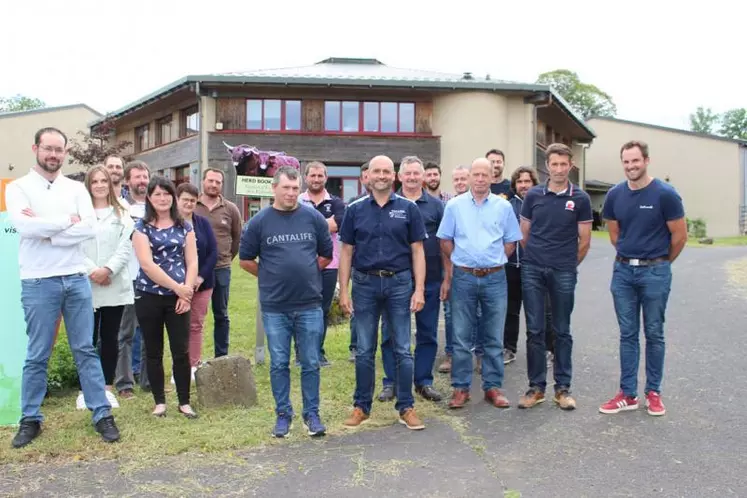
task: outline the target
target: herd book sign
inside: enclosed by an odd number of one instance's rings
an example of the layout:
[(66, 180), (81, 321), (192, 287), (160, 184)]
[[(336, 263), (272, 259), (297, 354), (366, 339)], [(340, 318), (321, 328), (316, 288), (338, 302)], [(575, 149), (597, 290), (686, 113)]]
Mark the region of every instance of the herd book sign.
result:
[(272, 179), (279, 167), (288, 166), (300, 171), (300, 164), (297, 159), (282, 152), (264, 151), (252, 146), (244, 144), (233, 146), (223, 142), (231, 156), (233, 165), (236, 169), (237, 178), (236, 183), (236, 195), (258, 198), (272, 198)]

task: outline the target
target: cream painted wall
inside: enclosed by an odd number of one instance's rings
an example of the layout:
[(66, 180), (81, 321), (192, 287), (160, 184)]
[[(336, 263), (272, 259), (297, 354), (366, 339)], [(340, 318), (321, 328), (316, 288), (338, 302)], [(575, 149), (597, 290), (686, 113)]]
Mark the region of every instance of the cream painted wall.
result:
[(200, 111), (200, 129), (201, 139), (200, 162), (201, 163), (200, 174), (201, 178), (202, 170), (208, 168), (208, 149), (207, 145), (209, 140), (209, 133), (215, 131), (216, 117), (216, 108), (217, 102), (216, 98), (201, 96)]
[[(46, 127), (54, 127), (59, 129), (68, 136), (68, 144), (73, 137), (79, 140), (78, 131), (88, 132), (88, 123), (101, 116), (85, 107), (76, 107), (60, 109), (51, 109), (45, 112), (33, 112), (14, 115), (0, 116), (0, 178), (17, 178), (26, 174), (34, 164), (35, 158), (31, 149), (34, 142), (34, 135), (40, 129)], [(68, 157), (63, 168), (63, 174), (69, 174), (83, 170), (78, 166), (71, 165)]]
[(534, 135), (532, 106), (524, 103), (522, 98), (506, 96), (490, 92), (457, 92), (448, 94), (435, 96), (432, 123), (433, 134), (441, 137), (441, 150), (442, 186), (446, 191), (452, 191), (451, 174), (455, 166), (460, 165), (468, 166), (476, 158), (483, 157), (488, 150), (495, 148), (501, 149), (506, 155), (506, 166), (503, 177), (509, 177), (513, 170), (522, 165), (531, 165), (533, 161)]
[(649, 171), (652, 176), (662, 179), (669, 177), (670, 183), (682, 195), (687, 218), (704, 218), (709, 236), (731, 236), (739, 234), (739, 214), (742, 182), (740, 168), (739, 145), (733, 142), (696, 136), (691, 134), (664, 130), (630, 123), (600, 119), (593, 119), (588, 122), (598, 135), (586, 154), (586, 178), (612, 183), (617, 183), (625, 179), (619, 155), (621, 145), (630, 140), (641, 140), (649, 144), (650, 162)]

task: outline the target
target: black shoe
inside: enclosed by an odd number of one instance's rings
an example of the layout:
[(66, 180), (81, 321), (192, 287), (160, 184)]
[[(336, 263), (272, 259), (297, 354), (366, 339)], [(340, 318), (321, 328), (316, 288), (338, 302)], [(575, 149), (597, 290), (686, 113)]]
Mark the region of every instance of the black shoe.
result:
[(383, 387), (383, 388), (377, 399), (381, 402), (387, 402), (392, 401), (395, 397), (393, 386), (389, 385)]
[(442, 395), (430, 385), (425, 385), (423, 386), (417, 386), (415, 389), (416, 393), (420, 394), (424, 399), (431, 401), (438, 402), (442, 400)]
[(114, 421), (113, 416), (109, 416), (103, 418), (96, 423), (95, 427), (96, 431), (100, 434), (105, 442), (117, 442), (120, 438), (120, 434), (118, 429)]
[(13, 439), (12, 444), (13, 448), (21, 448), (29, 444), (42, 432), (41, 423), (38, 421), (21, 421), (20, 426), (17, 433)]
[(320, 358), (320, 367), (326, 367), (331, 366), (331, 362), (325, 357), (327, 356), (322, 355)]

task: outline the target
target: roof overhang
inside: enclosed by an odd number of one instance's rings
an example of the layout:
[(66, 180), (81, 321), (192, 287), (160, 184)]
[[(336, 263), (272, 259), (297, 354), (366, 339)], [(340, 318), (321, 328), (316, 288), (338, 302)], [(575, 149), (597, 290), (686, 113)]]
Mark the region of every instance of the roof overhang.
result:
[(453, 91), (470, 91), (517, 92), (541, 95), (550, 95), (553, 102), (557, 105), (575, 122), (593, 138), (596, 136), (593, 131), (577, 113), (548, 85), (518, 83), (498, 81), (465, 79), (461, 80), (420, 80), (377, 78), (282, 77), (274, 76), (217, 75), (190, 75), (179, 79), (121, 108), (110, 113), (105, 117), (92, 122), (89, 126), (94, 126), (107, 118), (118, 119), (187, 87), (198, 84), (202, 88), (222, 84), (297, 87), (319, 87), (411, 89)]

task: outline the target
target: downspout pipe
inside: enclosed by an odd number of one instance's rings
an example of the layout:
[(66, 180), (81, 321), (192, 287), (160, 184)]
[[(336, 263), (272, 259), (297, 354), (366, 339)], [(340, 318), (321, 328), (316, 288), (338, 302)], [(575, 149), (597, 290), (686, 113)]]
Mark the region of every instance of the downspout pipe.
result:
[(200, 82), (196, 80), (194, 87), (195, 94), (197, 99), (198, 113), (198, 125), (199, 129), (198, 136), (198, 166), (199, 168), (196, 177), (192, 183), (201, 186), (202, 182), (200, 180), (203, 170), (204, 170), (202, 162), (203, 152), (203, 142), (202, 135), (204, 127), (204, 122), (203, 109), (201, 104), (200, 87)]

